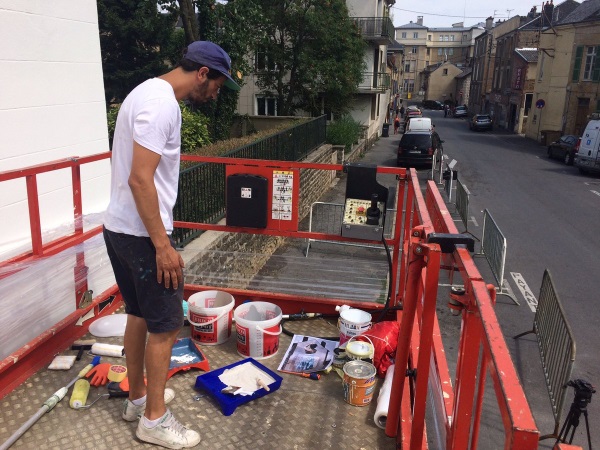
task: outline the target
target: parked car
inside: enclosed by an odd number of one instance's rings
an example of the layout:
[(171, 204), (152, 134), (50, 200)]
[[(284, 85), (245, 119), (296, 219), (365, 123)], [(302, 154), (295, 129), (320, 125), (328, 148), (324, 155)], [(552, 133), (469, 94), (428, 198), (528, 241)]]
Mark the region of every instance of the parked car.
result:
[(600, 172), (600, 120), (590, 120), (585, 129), (581, 138), (580, 146), (575, 158), (575, 164), (581, 173), (592, 172)]
[(557, 158), (563, 160), (567, 165), (572, 165), (574, 161), (575, 155), (578, 152), (580, 139), (576, 136), (572, 135), (565, 135), (553, 142), (548, 147), (548, 158)]
[(468, 111), (466, 106), (457, 106), (454, 111), (453, 116), (456, 117), (467, 117), (468, 115)]
[(421, 110), (416, 106), (412, 105), (410, 107), (409, 105), (405, 111), (405, 118), (417, 116), (421, 116), (422, 114)]
[(489, 114), (475, 114), (469, 122), (469, 126), (471, 130), (493, 130), (493, 120)]
[(413, 117), (406, 120), (405, 124), (405, 128), (404, 132), (423, 131), (433, 131), (434, 126), (431, 118), (423, 117)]
[(420, 165), (431, 165), (434, 153), (441, 155), (443, 151), (443, 143), (436, 131), (417, 131), (405, 133), (402, 137), (399, 144), (397, 154), (397, 164), (401, 167), (406, 167)]
[(433, 100), (424, 100), (421, 105), (424, 109), (439, 110), (443, 110), (444, 106), (441, 102)]

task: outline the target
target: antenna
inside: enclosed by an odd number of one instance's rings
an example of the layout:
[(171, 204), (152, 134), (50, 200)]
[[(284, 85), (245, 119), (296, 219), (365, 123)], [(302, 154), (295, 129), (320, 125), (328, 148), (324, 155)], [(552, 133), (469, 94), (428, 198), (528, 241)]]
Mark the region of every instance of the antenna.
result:
[(507, 11), (508, 18), (510, 18), (510, 14), (513, 9), (509, 9), (505, 10)]

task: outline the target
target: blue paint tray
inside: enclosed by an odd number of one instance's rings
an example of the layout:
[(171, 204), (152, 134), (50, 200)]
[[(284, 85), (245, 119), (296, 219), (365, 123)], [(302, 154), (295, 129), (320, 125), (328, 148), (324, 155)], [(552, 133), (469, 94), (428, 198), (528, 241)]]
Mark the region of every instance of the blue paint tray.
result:
[[(196, 381), (195, 388), (203, 390), (209, 394), (220, 406), (224, 415), (228, 416), (232, 414), (238, 406), (272, 393), (279, 389), (283, 378), (272, 371), (252, 358), (248, 358), (243, 360), (198, 376)], [(270, 391), (266, 391), (264, 388), (260, 388), (251, 395), (247, 396), (237, 396), (229, 394), (224, 394), (220, 391), (228, 386), (218, 378), (224, 371), (248, 362), (252, 364), (275, 380), (274, 382), (268, 385)]]

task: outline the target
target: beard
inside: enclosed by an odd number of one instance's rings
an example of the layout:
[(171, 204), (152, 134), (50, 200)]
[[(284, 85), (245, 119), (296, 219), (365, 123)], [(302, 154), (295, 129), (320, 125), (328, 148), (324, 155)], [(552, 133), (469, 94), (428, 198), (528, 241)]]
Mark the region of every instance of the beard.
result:
[(203, 104), (212, 100), (212, 95), (209, 94), (209, 81), (210, 80), (206, 79), (203, 84), (196, 86), (190, 93), (188, 97), (188, 101), (193, 104), (197, 106)]

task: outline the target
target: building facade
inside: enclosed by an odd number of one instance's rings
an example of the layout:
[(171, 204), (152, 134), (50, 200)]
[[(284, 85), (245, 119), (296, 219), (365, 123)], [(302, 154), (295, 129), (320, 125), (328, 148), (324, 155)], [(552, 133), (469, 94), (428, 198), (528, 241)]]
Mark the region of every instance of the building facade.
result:
[(545, 106), (537, 109), (525, 132), (528, 137), (541, 141), (545, 131), (554, 131), (561, 134), (581, 135), (592, 113), (600, 111), (600, 0), (588, 0), (575, 8), (572, 12), (541, 32), (536, 79), (532, 100), (534, 104)]
[[(450, 93), (446, 93), (448, 87), (446, 82), (443, 86), (431, 86), (431, 73), (443, 64), (450, 63), (462, 70), (470, 66), (473, 56), (473, 51), (475, 40), (485, 30), (479, 25), (464, 28), (463, 23), (454, 24), (450, 27), (438, 28), (430, 28), (423, 25), (423, 17), (418, 15), (416, 23), (411, 22), (396, 28), (396, 40), (405, 46), (405, 59), (402, 77), (402, 93), (421, 96), (425, 99), (438, 100), (443, 101), (445, 99), (436, 97), (445, 92), (448, 98)], [(457, 99), (460, 90), (452, 93), (452, 99)], [(461, 97), (466, 98), (469, 94), (464, 92)]]

